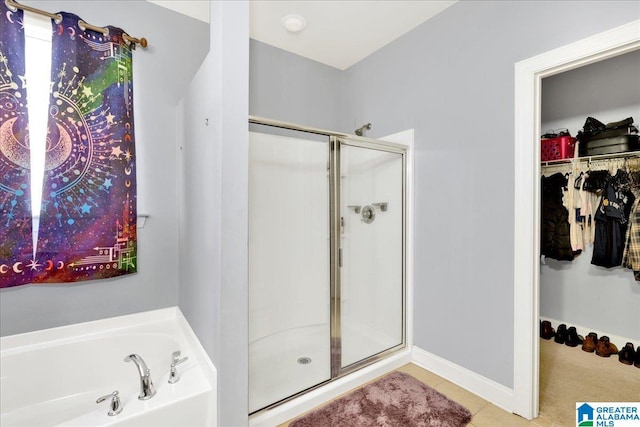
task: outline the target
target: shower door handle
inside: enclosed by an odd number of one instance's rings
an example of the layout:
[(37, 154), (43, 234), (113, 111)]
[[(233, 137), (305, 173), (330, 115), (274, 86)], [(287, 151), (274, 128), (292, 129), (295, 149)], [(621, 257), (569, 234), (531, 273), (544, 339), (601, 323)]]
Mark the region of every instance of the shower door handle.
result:
[(338, 251), (338, 267), (342, 268), (342, 248), (339, 248)]

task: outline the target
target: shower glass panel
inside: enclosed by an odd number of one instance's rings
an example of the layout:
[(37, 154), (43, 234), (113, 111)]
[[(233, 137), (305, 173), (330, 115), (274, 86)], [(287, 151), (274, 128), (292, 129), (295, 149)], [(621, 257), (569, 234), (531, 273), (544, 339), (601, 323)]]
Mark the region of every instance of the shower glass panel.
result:
[(340, 150), (340, 213), (341, 217), (340, 242), (342, 250), (340, 276), (340, 317), (341, 365), (342, 369), (375, 355), (403, 344), (404, 340), (403, 291), (404, 270), (403, 263), (403, 236), (404, 210), (403, 205), (404, 183), (404, 161), (401, 153), (348, 145), (348, 141), (343, 141)]
[(328, 159), (329, 161), (329, 136), (260, 126), (260, 132), (250, 132), (249, 157), (249, 369), (249, 413), (255, 412), (330, 379), (331, 375), (330, 301), (330, 217)]

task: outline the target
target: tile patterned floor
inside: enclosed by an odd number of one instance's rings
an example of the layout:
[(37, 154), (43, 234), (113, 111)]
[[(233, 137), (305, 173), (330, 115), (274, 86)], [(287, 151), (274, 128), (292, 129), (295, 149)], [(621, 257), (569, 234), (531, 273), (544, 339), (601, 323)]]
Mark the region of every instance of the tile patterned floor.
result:
[(398, 369), (398, 370), (409, 374), (435, 389), (448, 397), (464, 406), (472, 413), (473, 417), (468, 427), (497, 427), (501, 426), (510, 427), (528, 426), (551, 427), (551, 424), (536, 424), (504, 410), (494, 405), (472, 393), (432, 373), (412, 364), (408, 364)]
[[(545, 427), (570, 427), (575, 425), (574, 420), (575, 415), (573, 402), (582, 401), (640, 401), (640, 369), (619, 363), (617, 357), (603, 358), (582, 351), (578, 348), (572, 348), (541, 339), (540, 350), (541, 357), (540, 364), (541, 375), (540, 386), (540, 416), (530, 421), (502, 409), (433, 373), (412, 364), (405, 365), (398, 370), (409, 374), (467, 408), (474, 415), (468, 427), (517, 427), (522, 426)], [(584, 372), (590, 372), (589, 379), (593, 378), (596, 385), (584, 378)], [(277, 427), (287, 427), (289, 422)], [(594, 394), (597, 390), (601, 394)]]

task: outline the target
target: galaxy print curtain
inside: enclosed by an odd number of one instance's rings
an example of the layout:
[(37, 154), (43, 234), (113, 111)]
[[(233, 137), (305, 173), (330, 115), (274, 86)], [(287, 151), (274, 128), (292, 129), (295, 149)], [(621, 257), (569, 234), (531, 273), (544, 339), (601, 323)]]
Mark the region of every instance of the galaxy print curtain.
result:
[[(123, 31), (110, 26), (108, 35), (79, 28), (79, 16), (62, 12), (62, 23), (52, 22), (52, 49), (51, 86), (45, 160), (45, 168), (36, 244), (31, 246), (30, 212), (28, 174), (28, 132), (24, 117), (24, 86), (16, 76), (23, 75), (24, 38), (16, 11), (11, 18), (3, 9), (0, 51), (3, 66), (2, 75), (0, 126), (3, 144), (7, 144), (9, 156), (3, 151), (0, 158), (2, 239), (0, 288), (32, 283), (57, 283), (109, 278), (134, 273), (137, 265), (136, 188), (131, 47), (122, 39)], [(10, 87), (18, 85), (17, 89), (5, 88), (7, 79)], [(5, 114), (5, 104), (14, 110)]]
[(26, 102), (26, 89), (19, 76), (25, 76), (25, 38), (23, 26), (14, 23), (23, 22), (22, 10), (9, 15), (3, 0), (0, 4), (1, 17), (0, 22), (0, 263), (0, 282), (3, 287), (22, 283), (32, 277), (30, 271), (24, 272), (25, 267), (33, 256), (32, 233), (31, 198), (29, 141), (27, 128), (28, 122), (28, 114)]

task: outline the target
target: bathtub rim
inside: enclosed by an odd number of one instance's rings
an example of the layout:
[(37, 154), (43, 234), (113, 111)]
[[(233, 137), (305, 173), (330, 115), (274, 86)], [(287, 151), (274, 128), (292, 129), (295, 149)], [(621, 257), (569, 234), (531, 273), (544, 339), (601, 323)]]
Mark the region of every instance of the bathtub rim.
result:
[(0, 358), (24, 351), (29, 351), (86, 340), (99, 338), (100, 336), (121, 333), (130, 333), (132, 329), (156, 323), (175, 321), (180, 331), (184, 336), (184, 340), (191, 348), (189, 352), (183, 352), (182, 357), (187, 356), (194, 359), (206, 371), (212, 375), (206, 375), (206, 379), (212, 389), (217, 392), (217, 370), (194, 332), (178, 306), (164, 308), (124, 315), (44, 329), (0, 337)]

